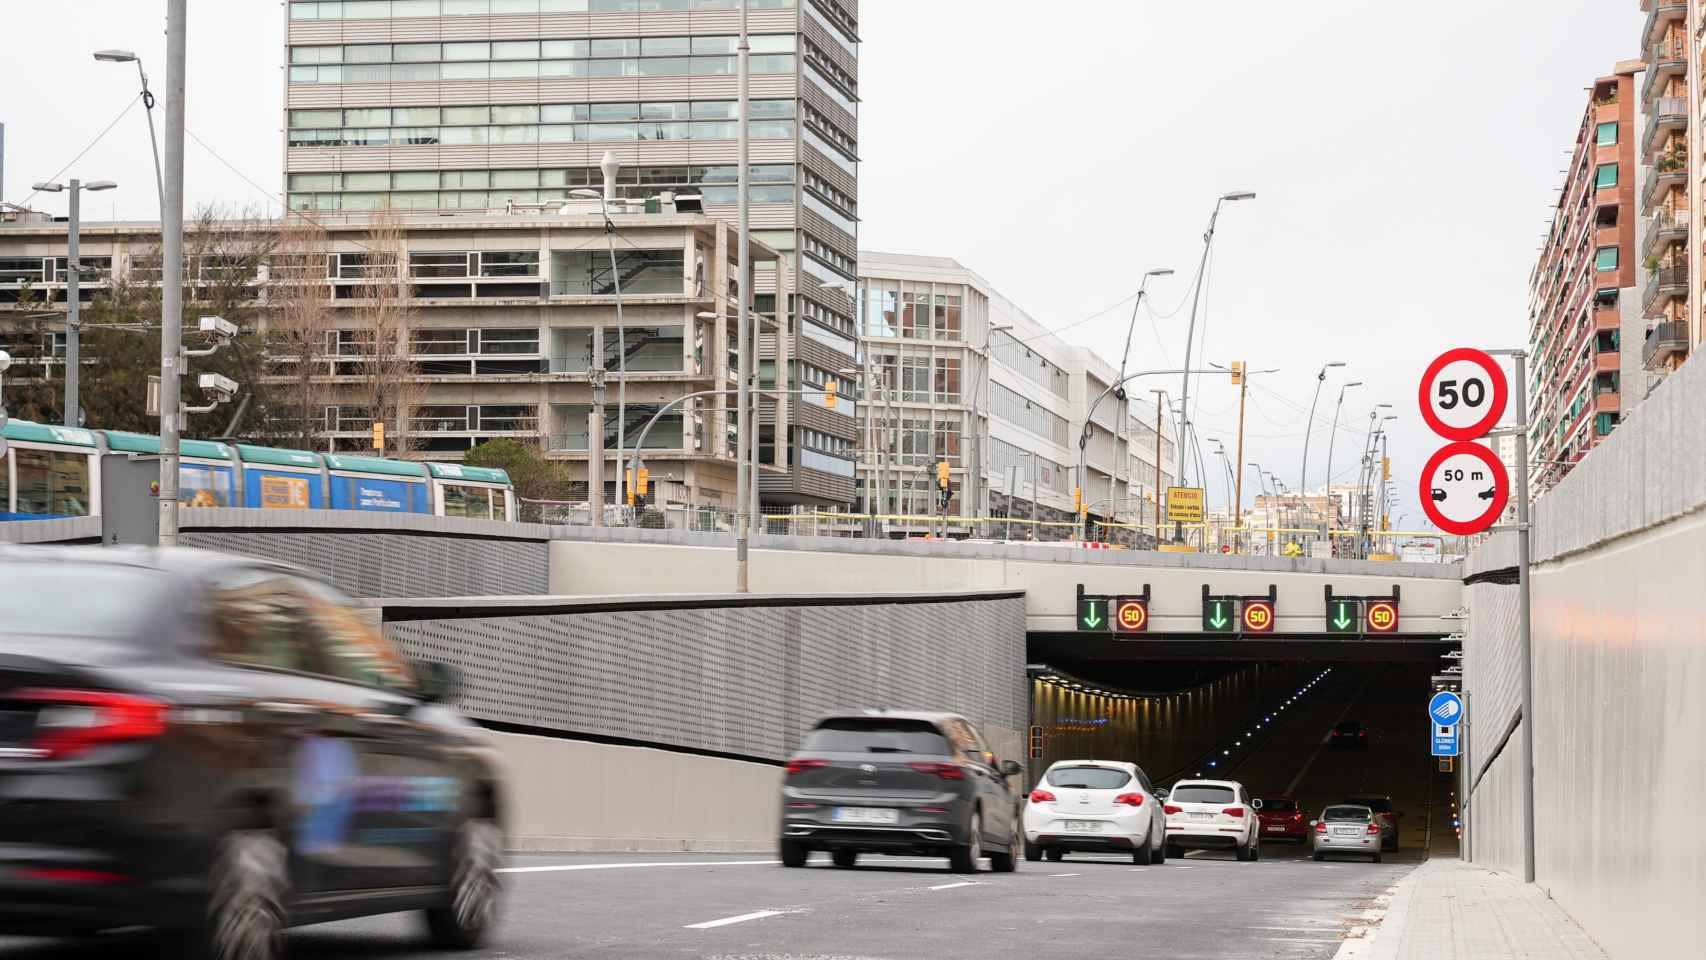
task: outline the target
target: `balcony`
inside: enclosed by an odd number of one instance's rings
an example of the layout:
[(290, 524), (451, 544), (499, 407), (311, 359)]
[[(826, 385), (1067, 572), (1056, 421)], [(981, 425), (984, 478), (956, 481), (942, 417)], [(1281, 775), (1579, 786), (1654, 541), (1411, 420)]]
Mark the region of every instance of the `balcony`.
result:
[(1687, 181), (1687, 172), (1685, 164), (1671, 162), (1669, 157), (1663, 158), (1650, 169), (1644, 189), (1642, 205), (1643, 212), (1653, 212), (1656, 206), (1663, 201), (1672, 189), (1685, 186)]
[(1643, 90), (1643, 101), (1650, 107), (1655, 95), (1671, 77), (1683, 75), (1687, 66), (1687, 43), (1681, 36), (1673, 35), (1661, 39), (1650, 48)]
[(1658, 98), (1648, 112), (1649, 116), (1643, 141), (1644, 154), (1651, 157), (1662, 137), (1673, 131), (1680, 131), (1686, 128), (1688, 115), (1687, 97), (1668, 96)]
[(1662, 37), (1662, 32), (1673, 23), (1681, 26), (1686, 19), (1688, 3), (1677, 0), (1658, 0), (1653, 6), (1646, 21), (1642, 35), (1642, 46), (1649, 46), (1657, 43)]
[(1673, 299), (1687, 298), (1688, 272), (1686, 264), (1678, 264), (1673, 266), (1665, 266), (1650, 272), (1643, 293), (1643, 310), (1647, 316), (1655, 316)]
[(1663, 246), (1686, 241), (1689, 231), (1689, 216), (1686, 210), (1662, 209), (1648, 218), (1644, 249), (1651, 254), (1661, 253)]
[(1656, 325), (1647, 333), (1642, 356), (1644, 368), (1651, 370), (1667, 365), (1672, 358), (1686, 355), (1690, 345), (1687, 320), (1675, 320), (1662, 322)]

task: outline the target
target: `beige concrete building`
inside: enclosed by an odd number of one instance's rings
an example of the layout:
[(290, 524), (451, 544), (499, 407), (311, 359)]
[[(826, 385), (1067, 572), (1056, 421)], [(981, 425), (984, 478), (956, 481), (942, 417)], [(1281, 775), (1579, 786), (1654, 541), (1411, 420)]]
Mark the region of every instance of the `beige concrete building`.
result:
[[(407, 335), (406, 363), (416, 399), (405, 422), (387, 422), (387, 453), (421, 459), (459, 461), (475, 443), (512, 436), (572, 465), (571, 476), (585, 480), (594, 331), (602, 326), (607, 394), (605, 430), (607, 496), (613, 496), (617, 466), (618, 370), (626, 363), (626, 442), (632, 448), (642, 427), (662, 406), (691, 392), (734, 389), (736, 238), (727, 222), (695, 213), (620, 215), (623, 321), (619, 331), (603, 218), (581, 202), (557, 213), (414, 215), (401, 219)], [(312, 359), (327, 402), (309, 414), (325, 450), (371, 450), (373, 420), (358, 398), (365, 352), (361, 313), (370, 274), (370, 223), (353, 216), (327, 226), (324, 273), (307, 279), (323, 286), (332, 314), (322, 350)], [(644, 455), (660, 505), (733, 506), (735, 429), (732, 397), (692, 399), (663, 417), (647, 438)], [(24, 289), (46, 299), (47, 310), (64, 310), (67, 225), (28, 217), (0, 224), (0, 327), (4, 344), (18, 359), (7, 380), (17, 385), (63, 364), (63, 335), (55, 329), (38, 342), (19, 342), (19, 318), (45, 308), (17, 303)], [(91, 302), (119, 283), (158, 283), (158, 224), (84, 223), (81, 232), (84, 300)], [(773, 443), (761, 444), (762, 478), (785, 478), (794, 459), (810, 453)], [(774, 342), (783, 376), (778, 389), (791, 389), (789, 344), (775, 318), (760, 315), (761, 335)], [(793, 433), (795, 401), (784, 397), (764, 414), (784, 439)], [(253, 281), (262, 324), (277, 279), (263, 266)], [(227, 415), (193, 419), (187, 435), (209, 437), (223, 432)], [(265, 443), (270, 425), (250, 421), (236, 435)], [(755, 243), (754, 260), (777, 270), (778, 254)], [(85, 378), (98, 375), (102, 358), (84, 353)], [(190, 278), (218, 265), (191, 262)]]

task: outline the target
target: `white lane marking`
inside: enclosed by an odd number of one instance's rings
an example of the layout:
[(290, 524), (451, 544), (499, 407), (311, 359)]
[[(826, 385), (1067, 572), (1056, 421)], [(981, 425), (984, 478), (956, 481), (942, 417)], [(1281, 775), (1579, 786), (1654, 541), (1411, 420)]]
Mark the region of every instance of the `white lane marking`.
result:
[(686, 925), (684, 929), (710, 929), (784, 914), (789, 911), (773, 910), (762, 910), (695, 924)]
[(1257, 939), (1267, 942), (1294, 943), (1339, 944), (1341, 940), (1335, 939), (1301, 938), (1290, 937), (1269, 937)]
[(931, 886), (926, 889), (933, 891), (980, 885), (977, 881), (964, 881)]
[(1079, 873), (1063, 873), (1059, 874), (1049, 875), (1055, 878), (1076, 877), (1082, 875)]
[(698, 861), (688, 862), (666, 861), (577, 864), (498, 868), (497, 873), (534, 873), (660, 867), (691, 867), (747, 865), (771, 865), (780, 864), (780, 860), (754, 860), (752, 861)]

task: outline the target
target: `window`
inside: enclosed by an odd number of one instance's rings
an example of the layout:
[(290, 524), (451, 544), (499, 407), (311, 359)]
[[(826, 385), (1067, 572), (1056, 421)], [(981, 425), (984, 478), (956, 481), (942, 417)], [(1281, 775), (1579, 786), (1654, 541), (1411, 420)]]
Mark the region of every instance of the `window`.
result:
[(1600, 248), (1596, 251), (1595, 260), (1596, 270), (1603, 272), (1617, 269), (1619, 265), (1619, 248), (1614, 246)]
[(539, 273), (539, 255), (537, 250), (504, 252), (484, 251), (480, 253), (480, 277), (537, 277)]
[(1618, 182), (1618, 164), (1613, 163), (1599, 165), (1596, 169), (1596, 177), (1595, 184), (1597, 190), (1616, 186)]
[(290, 578), (270, 571), (244, 570), (223, 575), (209, 589), (209, 621), (212, 628), (212, 657), (240, 665), (308, 672), (315, 670), (307, 625), (300, 611), (304, 599)]
[(84, 454), (47, 451), (16, 448), (14, 454), (17, 481), (16, 488), (16, 513), (47, 517), (89, 516), (91, 504), (89, 456)]
[(1236, 802), (1236, 795), (1233, 788), (1222, 786), (1195, 784), (1177, 786), (1168, 797), (1169, 801), (1174, 803), (1187, 802), (1194, 803), (1227, 804)]
[(1048, 783), (1053, 786), (1071, 789), (1116, 789), (1124, 786), (1130, 782), (1131, 776), (1123, 770), (1115, 768), (1092, 766), (1067, 766), (1050, 769), (1047, 779)]
[(801, 746), (802, 752), (887, 754), (892, 753), (950, 756), (951, 751), (947, 740), (935, 726), (925, 721), (881, 718), (837, 718), (824, 721), (807, 734)]
[(360, 614), (348, 600), (323, 584), (302, 581), (306, 601), (305, 610), (315, 634), (320, 654), (321, 672), (342, 680), (410, 692), (414, 690), (414, 678), (406, 662), (396, 650), (384, 640), (378, 627)]
[(417, 278), (460, 278), (469, 276), (470, 253), (457, 251), (455, 252), (409, 252), (410, 276)]
[(1605, 122), (1597, 125), (1596, 132), (1596, 143), (1600, 146), (1610, 146), (1618, 143), (1618, 124), (1614, 122)]

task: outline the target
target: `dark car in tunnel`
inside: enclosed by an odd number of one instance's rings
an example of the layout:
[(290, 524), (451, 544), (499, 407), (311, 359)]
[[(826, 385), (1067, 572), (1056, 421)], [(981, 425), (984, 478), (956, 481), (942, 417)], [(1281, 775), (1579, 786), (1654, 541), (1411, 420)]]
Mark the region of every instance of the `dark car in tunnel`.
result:
[(851, 868), (863, 852), (946, 856), (953, 871), (975, 872), (986, 855), (995, 872), (1014, 871), (1023, 845), (1020, 797), (1008, 780), (1023, 771), (1015, 760), (998, 761), (979, 731), (965, 717), (944, 713), (866, 709), (822, 717), (806, 735), (797, 754), (788, 760), (783, 784), (779, 852), (784, 867), (804, 867), (811, 851), (828, 851), (836, 867)]
[(495, 755), (484, 733), (444, 704), (456, 682), (448, 667), (407, 663), (363, 614), (313, 575), (283, 564), (192, 550), (56, 547), (50, 549), (0, 548), (0, 579), (9, 589), (0, 610), (0, 933), (66, 936), (131, 926), (160, 927), (179, 948), (171, 955), (271, 960), (281, 955), (285, 926), (403, 910), (423, 910), (431, 936), (443, 947), (475, 946), (495, 915), (502, 844)]
[(1329, 740), (1330, 745), (1336, 748), (1347, 749), (1359, 749), (1368, 747), (1368, 730), (1361, 721), (1353, 720), (1346, 720), (1337, 723), (1330, 733)]
[(1284, 839), (1304, 842), (1310, 838), (1309, 827), (1301, 807), (1294, 798), (1285, 796), (1263, 798), (1261, 807), (1257, 813), (1263, 839)]

